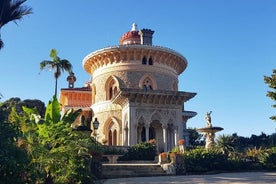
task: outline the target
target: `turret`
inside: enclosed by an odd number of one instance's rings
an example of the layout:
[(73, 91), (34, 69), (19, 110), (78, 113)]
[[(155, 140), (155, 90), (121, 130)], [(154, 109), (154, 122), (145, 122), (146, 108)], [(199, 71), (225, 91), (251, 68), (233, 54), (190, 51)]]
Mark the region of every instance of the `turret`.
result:
[(143, 45), (152, 45), (152, 36), (154, 32), (155, 31), (153, 31), (149, 29), (143, 29), (139, 31), (140, 38), (142, 46)]

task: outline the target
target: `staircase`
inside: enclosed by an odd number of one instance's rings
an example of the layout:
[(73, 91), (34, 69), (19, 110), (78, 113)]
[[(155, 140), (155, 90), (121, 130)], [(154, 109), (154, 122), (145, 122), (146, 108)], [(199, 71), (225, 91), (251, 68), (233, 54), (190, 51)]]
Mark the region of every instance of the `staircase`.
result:
[(161, 167), (159, 164), (155, 163), (118, 163), (114, 164), (102, 164), (102, 177), (107, 179), (114, 178), (132, 177), (153, 176), (157, 176), (168, 175)]

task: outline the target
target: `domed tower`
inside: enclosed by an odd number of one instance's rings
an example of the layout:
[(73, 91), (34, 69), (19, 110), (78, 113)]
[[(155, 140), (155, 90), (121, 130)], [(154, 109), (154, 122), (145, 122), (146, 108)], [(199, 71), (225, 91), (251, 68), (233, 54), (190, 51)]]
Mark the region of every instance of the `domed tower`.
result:
[(178, 91), (178, 76), (184, 71), (187, 66), (187, 60), (180, 53), (168, 48), (152, 45), (152, 36), (154, 31), (147, 29), (137, 30), (137, 25), (133, 24), (131, 30), (122, 35), (118, 46), (114, 46), (101, 49), (91, 53), (84, 58), (83, 63), (84, 70), (92, 76), (92, 108), (94, 116), (100, 123), (98, 131), (98, 140), (105, 142), (109, 145), (119, 145), (128, 146), (153, 139), (157, 141), (157, 147), (159, 151), (168, 151), (176, 145), (178, 140), (183, 138), (183, 129), (185, 129), (187, 119), (197, 114), (194, 112), (184, 111), (184, 103), (195, 96), (196, 93)]

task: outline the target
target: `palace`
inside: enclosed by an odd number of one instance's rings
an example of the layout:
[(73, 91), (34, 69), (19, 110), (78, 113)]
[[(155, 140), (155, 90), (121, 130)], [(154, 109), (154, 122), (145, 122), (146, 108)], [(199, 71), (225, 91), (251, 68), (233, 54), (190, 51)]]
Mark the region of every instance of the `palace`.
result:
[(60, 102), (64, 110), (72, 108), (76, 110), (80, 108), (83, 110), (83, 118), (88, 125), (96, 119), (100, 122), (97, 132), (97, 140), (102, 143), (108, 145), (129, 146), (155, 138), (158, 151), (167, 151), (171, 149), (176, 145), (178, 140), (183, 138), (188, 140), (188, 132), (186, 128), (186, 124), (188, 119), (195, 116), (197, 112), (187, 111), (184, 108), (184, 103), (195, 96), (197, 93), (178, 91), (178, 86), (179, 82), (178, 77), (187, 67), (187, 61), (185, 57), (179, 53), (166, 47), (156, 46), (152, 45), (152, 38), (154, 31), (147, 29), (137, 30), (137, 25), (133, 24), (132, 29), (121, 36), (119, 45), (105, 48), (95, 51), (87, 55), (83, 60), (83, 67), (85, 71), (91, 75), (91, 80), (86, 83), (85, 87), (81, 88), (75, 88), (72, 84), (72, 80), (68, 79), (69, 87), (61, 89), (60, 96)]

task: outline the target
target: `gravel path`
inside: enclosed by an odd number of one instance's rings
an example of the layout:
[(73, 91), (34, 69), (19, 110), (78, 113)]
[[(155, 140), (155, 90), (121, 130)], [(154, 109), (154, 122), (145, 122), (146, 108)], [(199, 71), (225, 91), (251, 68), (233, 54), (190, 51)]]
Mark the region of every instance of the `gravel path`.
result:
[(104, 181), (103, 180), (103, 184), (212, 184), (230, 184), (228, 183), (235, 184), (250, 184), (255, 183), (262, 184), (266, 183), (272, 184), (276, 184), (276, 172), (242, 172), (240, 173), (225, 173), (209, 175), (193, 175), (175, 176), (171, 176), (149, 177), (140, 177), (128, 178), (108, 179)]

